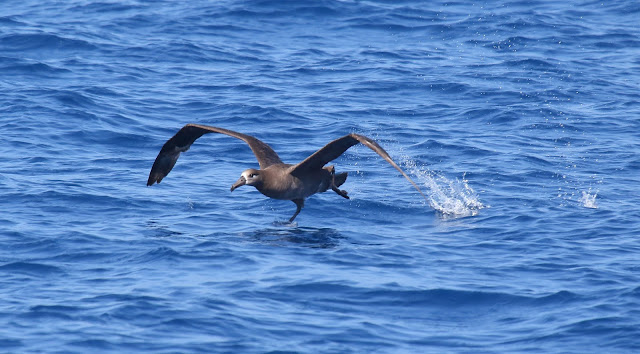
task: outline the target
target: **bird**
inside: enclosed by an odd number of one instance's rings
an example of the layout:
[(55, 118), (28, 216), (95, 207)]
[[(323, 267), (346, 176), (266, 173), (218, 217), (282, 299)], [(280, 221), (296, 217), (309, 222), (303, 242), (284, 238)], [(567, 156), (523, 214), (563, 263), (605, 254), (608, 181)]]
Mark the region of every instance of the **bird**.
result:
[(259, 163), (259, 169), (251, 168), (244, 170), (237, 181), (230, 188), (231, 192), (244, 185), (255, 187), (258, 191), (269, 198), (292, 201), (296, 206), (296, 210), (288, 223), (292, 223), (304, 207), (305, 199), (316, 193), (321, 193), (330, 189), (343, 198), (349, 199), (348, 192), (339, 188), (346, 180), (348, 173), (344, 172), (335, 174), (335, 166), (324, 166), (341, 155), (348, 149), (359, 143), (369, 148), (375, 152), (403, 175), (428, 202), (426, 197), (415, 182), (394, 162), (386, 151), (376, 142), (370, 138), (359, 134), (351, 133), (330, 142), (302, 161), (296, 164), (287, 164), (283, 162), (275, 151), (267, 144), (252, 136), (226, 129), (212, 126), (191, 123), (185, 125), (163, 145), (150, 171), (147, 186), (151, 186), (155, 183), (159, 183), (169, 174), (182, 152), (186, 152), (196, 140), (206, 134), (215, 133), (227, 135), (242, 140), (249, 145)]

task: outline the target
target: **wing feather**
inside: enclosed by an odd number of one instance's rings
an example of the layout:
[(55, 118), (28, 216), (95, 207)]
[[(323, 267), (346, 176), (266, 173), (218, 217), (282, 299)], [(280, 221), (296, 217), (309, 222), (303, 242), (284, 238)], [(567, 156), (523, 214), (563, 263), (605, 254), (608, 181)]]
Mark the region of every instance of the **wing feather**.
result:
[(384, 149), (376, 142), (368, 137), (352, 133), (332, 141), (298, 164), (291, 167), (290, 173), (295, 176), (304, 174), (311, 171), (323, 168), (326, 164), (340, 156), (351, 147), (359, 143), (363, 144), (375, 152), (384, 159), (404, 176), (427, 201), (429, 201), (415, 182), (398, 166)]
[(257, 159), (261, 169), (263, 169), (274, 164), (282, 163), (279, 157), (271, 147), (265, 143), (254, 137), (226, 129), (210, 126), (194, 124), (187, 124), (165, 143), (157, 157), (150, 172), (147, 184), (149, 186), (160, 182), (171, 171), (180, 155), (181, 152), (187, 151), (194, 142), (204, 134), (213, 133), (221, 133), (245, 141), (250, 147)]

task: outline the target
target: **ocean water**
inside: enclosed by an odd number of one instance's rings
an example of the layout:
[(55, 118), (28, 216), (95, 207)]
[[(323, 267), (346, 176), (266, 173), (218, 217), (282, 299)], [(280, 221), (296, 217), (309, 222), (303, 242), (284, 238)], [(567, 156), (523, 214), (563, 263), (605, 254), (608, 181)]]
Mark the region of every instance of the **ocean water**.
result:
[[(256, 1), (4, 1), (0, 1), (0, 328), (0, 352), (65, 352), (401, 353), (588, 352), (625, 353), (640, 352), (640, 6), (634, 1)], [(300, 161), (333, 139), (354, 131), (375, 138), (424, 190), (425, 201), (400, 174), (370, 150), (356, 146), (333, 162), (338, 172), (348, 172), (349, 201), (331, 193), (312, 196), (294, 223), (285, 223), (296, 209), (292, 202), (267, 199), (251, 187), (228, 191), (244, 169), (258, 166), (249, 148), (239, 140), (212, 133), (197, 141), (160, 185), (145, 187), (148, 172), (163, 143), (186, 123), (210, 124), (254, 135), (270, 144), (287, 163)]]

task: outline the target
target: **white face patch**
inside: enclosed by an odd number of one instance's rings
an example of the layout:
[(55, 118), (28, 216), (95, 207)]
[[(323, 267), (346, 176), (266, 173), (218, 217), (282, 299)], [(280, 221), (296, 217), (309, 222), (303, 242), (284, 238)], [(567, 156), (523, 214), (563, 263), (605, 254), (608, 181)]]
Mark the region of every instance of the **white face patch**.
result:
[(258, 180), (259, 176), (260, 175), (256, 172), (258, 171), (243, 171), (241, 175), (245, 180), (247, 185), (252, 185)]

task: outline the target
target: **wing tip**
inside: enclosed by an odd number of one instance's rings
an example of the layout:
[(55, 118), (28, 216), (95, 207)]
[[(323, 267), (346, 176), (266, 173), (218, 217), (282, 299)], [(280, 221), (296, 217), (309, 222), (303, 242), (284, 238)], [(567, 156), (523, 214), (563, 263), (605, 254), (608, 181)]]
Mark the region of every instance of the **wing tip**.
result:
[(151, 186), (155, 183), (157, 183), (159, 184), (166, 175), (164, 175), (161, 173), (152, 169), (152, 171), (151, 171), (147, 182), (147, 186)]

